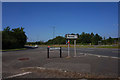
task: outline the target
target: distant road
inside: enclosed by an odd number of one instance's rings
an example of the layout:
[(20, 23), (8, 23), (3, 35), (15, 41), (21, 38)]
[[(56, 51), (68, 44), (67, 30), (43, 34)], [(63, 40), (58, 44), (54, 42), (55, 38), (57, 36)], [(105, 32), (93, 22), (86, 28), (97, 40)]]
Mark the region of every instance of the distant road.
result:
[[(76, 51), (77, 49), (77, 54), (83, 53), (84, 55), (84, 53), (87, 54), (91, 54), (100, 55), (114, 57), (120, 57), (120, 55), (118, 55), (118, 52), (120, 52), (120, 49), (104, 48), (77, 48)], [(70, 53), (73, 54), (74, 52), (74, 48), (70, 48)], [(68, 49), (66, 48), (62, 48), (63, 51), (68, 51)], [(41, 48), (46, 49), (46, 47), (38, 47)]]
[[(92, 54), (98, 55), (109, 56), (115, 57), (120, 57), (120, 56), (118, 56), (118, 52), (120, 52), (120, 49), (116, 49), (104, 48), (77, 48), (77, 54), (81, 53)], [(73, 53), (74, 49), (75, 48), (70, 48), (71, 53)], [(67, 51), (67, 48), (63, 48), (63, 50)]]

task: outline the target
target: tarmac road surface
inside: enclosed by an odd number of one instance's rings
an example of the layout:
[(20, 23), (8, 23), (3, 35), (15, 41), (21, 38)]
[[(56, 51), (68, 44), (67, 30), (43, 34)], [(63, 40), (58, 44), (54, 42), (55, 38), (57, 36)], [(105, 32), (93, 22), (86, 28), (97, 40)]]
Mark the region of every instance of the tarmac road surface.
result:
[[(51, 75), (47, 73), (44, 73), (42, 74), (38, 72), (40, 71), (36, 72), (33, 70), (38, 67), (40, 67), (48, 69), (52, 69), (63, 70), (72, 72), (81, 73), (82, 75), (85, 74), (95, 75), (96, 77), (101, 76), (107, 77), (110, 78), (114, 78), (118, 77), (118, 59), (119, 61), (118, 53), (119, 49), (107, 49), (89, 48), (77, 48), (77, 57), (74, 57), (74, 50), (72, 47), (70, 50), (70, 58), (66, 58), (67, 56), (67, 48), (62, 48), (62, 58), (59, 58), (59, 50), (50, 50), (50, 57), (48, 60), (47, 55), (47, 48), (45, 47), (39, 47), (39, 48), (23, 50), (19, 51), (12, 51), (2, 52), (2, 76), (3, 78), (7, 78), (13, 76), (11, 77), (26, 78), (31, 78), (31, 74), (32, 76), (32, 78), (58, 78), (60, 77), (65, 78), (70, 76), (63, 76), (65, 75), (58, 76), (55, 72), (54, 75)], [(29, 67), (34, 68), (34, 69), (30, 70), (30, 72), (28, 68), (31, 68)], [(26, 73), (25, 70), (27, 69), (28, 69)], [(23, 73), (24, 73), (24, 75), (20, 75)]]

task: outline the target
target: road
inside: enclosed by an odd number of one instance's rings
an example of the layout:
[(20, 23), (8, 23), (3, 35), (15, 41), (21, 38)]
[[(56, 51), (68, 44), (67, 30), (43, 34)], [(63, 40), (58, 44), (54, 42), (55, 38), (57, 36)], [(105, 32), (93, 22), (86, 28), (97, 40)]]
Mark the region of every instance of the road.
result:
[[(115, 57), (120, 57), (118, 54), (118, 53), (120, 50), (120, 49), (115, 49), (101, 48), (77, 48), (77, 52), (78, 54), (81, 53), (91, 54), (98, 55), (106, 56)], [(73, 54), (74, 49), (75, 48), (71, 48), (70, 50)], [(67, 48), (62, 49), (66, 51), (67, 51)]]
[[(31, 78), (31, 74), (32, 76), (32, 78), (61, 78), (59, 77), (65, 78), (70, 76), (63, 76), (65, 75), (58, 76), (57, 74), (51, 75), (47, 73), (42, 74), (37, 71), (36, 73), (36, 68), (42, 68), (40, 67), (47, 69), (52, 69), (63, 70), (73, 72), (81, 73), (82, 77), (85, 74), (94, 75), (94, 77), (103, 77), (114, 78), (118, 77), (118, 59), (119, 61), (118, 52), (120, 50), (116, 49), (106, 49), (88, 48), (77, 48), (77, 57), (73, 57), (74, 55), (74, 50), (72, 47), (70, 50), (70, 58), (66, 58), (67, 56), (67, 48), (62, 48), (62, 58), (59, 58), (59, 50), (51, 50), (50, 53), (50, 57), (48, 60), (47, 55), (47, 48), (43, 47), (38, 47), (40, 48), (22, 50), (20, 51), (12, 51), (2, 52), (2, 73), (3, 78), (8, 78), (12, 76), (14, 77), (27, 78)], [(26, 72), (26, 69), (28, 73), (29, 72), (31, 73), (29, 74), (28, 74), (20, 76), (15, 76), (16, 74), (20, 74)], [(30, 70), (27, 68), (32, 68), (32, 70)], [(99, 56), (100, 55), (102, 56)]]

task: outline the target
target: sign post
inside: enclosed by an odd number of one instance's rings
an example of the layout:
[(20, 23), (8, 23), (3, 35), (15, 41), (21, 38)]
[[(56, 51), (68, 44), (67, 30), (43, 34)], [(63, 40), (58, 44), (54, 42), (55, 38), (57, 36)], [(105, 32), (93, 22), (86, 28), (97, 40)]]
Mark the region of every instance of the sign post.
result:
[(76, 35), (66, 34), (65, 36), (67, 40), (68, 38), (68, 43), (67, 41), (68, 45), (68, 56), (69, 58), (70, 54), (69, 48), (70, 44), (69, 40), (72, 39), (74, 40), (74, 57), (76, 57), (76, 39), (79, 37)]
[(60, 58), (62, 58), (62, 51), (60, 46)]
[(76, 57), (76, 40), (74, 40), (74, 57)]
[(62, 47), (51, 48), (49, 45), (47, 48), (47, 58), (49, 58), (50, 53), (49, 55), (50, 51), (51, 50), (59, 50), (60, 52), (60, 58), (62, 58)]
[(47, 58), (49, 58), (49, 47), (47, 47)]
[(69, 52), (70, 48), (69, 50), (70, 44), (69, 39), (68, 41), (68, 57), (70, 57), (70, 50)]

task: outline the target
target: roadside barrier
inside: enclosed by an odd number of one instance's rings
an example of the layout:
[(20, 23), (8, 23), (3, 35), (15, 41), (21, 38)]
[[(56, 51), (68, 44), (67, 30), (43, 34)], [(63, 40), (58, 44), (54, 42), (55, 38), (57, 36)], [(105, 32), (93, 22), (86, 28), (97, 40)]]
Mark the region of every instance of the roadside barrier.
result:
[(47, 58), (49, 58), (50, 50), (59, 50), (60, 52), (60, 58), (62, 58), (62, 47), (53, 48), (48, 46), (47, 49)]

